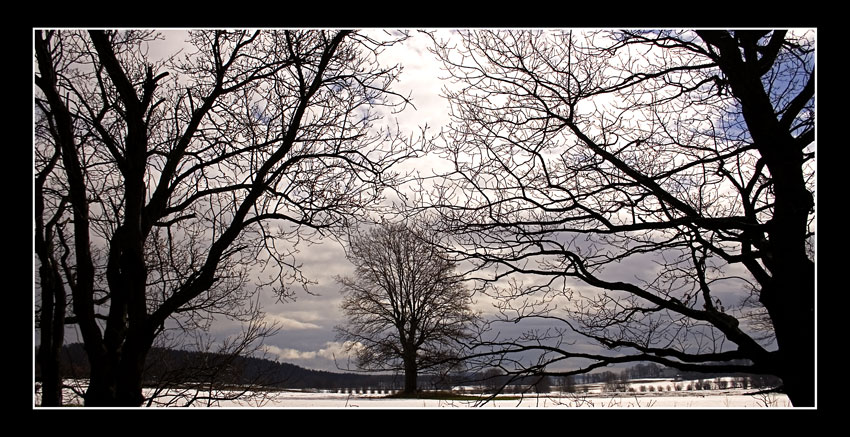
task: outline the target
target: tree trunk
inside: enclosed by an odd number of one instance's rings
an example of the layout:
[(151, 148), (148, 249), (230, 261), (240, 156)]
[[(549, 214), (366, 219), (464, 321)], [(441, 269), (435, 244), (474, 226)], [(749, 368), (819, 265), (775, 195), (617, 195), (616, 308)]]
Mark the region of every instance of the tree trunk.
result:
[(762, 290), (762, 301), (770, 314), (776, 336), (778, 347), (773, 362), (776, 376), (782, 379), (784, 389), (794, 407), (815, 407), (815, 324), (813, 306), (814, 287), (813, 266), (809, 263), (810, 268), (803, 263), (787, 274), (775, 273), (774, 284), (783, 284), (779, 291), (768, 289)]
[(806, 245), (808, 216), (814, 205), (813, 197), (806, 187), (802, 172), (803, 156), (791, 138), (772, 138), (770, 153), (765, 153), (769, 168), (774, 178), (775, 193), (774, 214), (768, 225), (769, 253), (764, 261), (772, 276), (769, 286), (762, 290), (760, 299), (770, 314), (777, 340), (779, 377), (783, 379), (784, 387), (794, 407), (814, 407), (815, 375), (815, 263), (807, 257)]
[[(806, 246), (809, 214), (814, 206), (814, 199), (806, 186), (802, 168), (804, 158), (801, 145), (789, 129), (790, 124), (778, 119), (771, 100), (762, 83), (763, 61), (742, 57), (741, 48), (754, 53), (758, 50), (755, 45), (760, 36), (741, 33), (736, 39), (726, 32), (699, 32), (705, 40), (719, 49), (719, 55), (715, 59), (727, 78), (739, 103), (750, 134), (771, 175), (775, 194), (773, 216), (767, 224), (768, 246), (761, 259), (771, 274), (770, 280), (762, 284), (760, 300), (769, 313), (776, 337), (778, 348), (768, 364), (782, 380), (787, 394), (795, 407), (814, 407), (815, 377), (815, 305), (814, 262), (807, 257)], [(798, 97), (807, 97), (804, 90)]]
[(40, 327), (41, 331), (38, 358), (41, 369), (42, 385), (41, 407), (54, 407), (62, 405), (62, 380), (59, 367), (59, 354), (62, 348), (64, 339), (64, 324), (66, 300), (65, 293), (61, 279), (55, 269), (55, 265), (50, 266), (43, 264), (40, 270), (42, 281), (42, 305)]
[(761, 301), (769, 312), (775, 332), (778, 348), (776, 354), (778, 361), (777, 374), (782, 380), (787, 395), (795, 407), (813, 407), (815, 402), (815, 291), (815, 264), (806, 256), (804, 239), (807, 215), (812, 203), (811, 194), (801, 190), (796, 197), (793, 193), (780, 200), (780, 184), (777, 180), (776, 213), (772, 222), (770, 236), (772, 275), (771, 285), (762, 290)]
[(142, 373), (143, 367), (135, 363), (139, 358), (138, 354), (132, 354), (136, 357), (121, 357), (117, 366), (109, 365), (92, 366), (89, 385), (85, 395), (85, 407), (140, 407), (144, 401), (142, 390)]
[(115, 388), (114, 367), (111, 360), (104, 350), (92, 350), (91, 346), (87, 344), (86, 348), (90, 366), (89, 384), (84, 397), (84, 405), (87, 407), (110, 407), (115, 406)]
[(134, 407), (141, 406), (144, 401), (144, 397), (142, 391), (142, 385), (145, 361), (153, 341), (152, 337), (148, 338), (141, 334), (135, 334), (131, 333), (124, 345), (120, 368), (117, 377), (117, 383), (116, 402), (119, 406)]
[[(83, 338), (93, 339), (97, 326), (95, 321), (92, 300), (95, 271), (90, 250), (88, 203), (85, 181), (75, 142), (72, 117), (57, 89), (57, 75), (48, 41), (45, 41), (42, 31), (36, 30), (34, 35), (36, 43), (35, 50), (41, 76), (36, 78), (36, 83), (44, 93), (51, 110), (51, 115), (55, 123), (55, 138), (61, 153), (61, 160), (67, 176), (68, 196), (73, 212), (73, 227), (74, 255), (76, 262), (75, 280), (76, 284), (71, 286), (74, 296), (73, 305)], [(65, 296), (64, 285), (56, 272), (56, 266), (50, 259), (52, 250), (47, 250), (43, 245), (50, 245), (50, 239), (46, 238), (39, 243), (40, 258), (43, 269), (52, 263), (53, 272), (41, 277), (49, 282), (41, 285), (50, 289), (41, 291), (53, 295), (52, 310), (43, 315), (42, 323), (52, 318), (52, 326), (48, 327), (49, 335), (53, 337), (46, 346), (45, 360), (58, 359), (58, 352), (61, 348), (64, 332)], [(38, 187), (36, 209), (43, 208)], [(52, 364), (48, 364), (48, 372), (52, 372)], [(49, 390), (54, 390), (53, 383), (59, 381), (52, 381)], [(37, 221), (41, 224), (40, 209)], [(55, 275), (51, 281), (50, 275)], [(48, 335), (43, 330), (42, 335)]]
[(785, 338), (785, 344), (780, 351), (783, 368), (778, 375), (783, 381), (783, 389), (794, 407), (815, 407), (815, 369), (813, 341), (807, 338), (806, 332), (812, 332), (804, 329), (803, 335), (799, 335), (793, 341), (792, 346), (789, 346), (789, 339)]
[(405, 381), (403, 393), (408, 395), (416, 393), (417, 389), (417, 382), (418, 370), (415, 352), (406, 354), (403, 359), (405, 372)]
[(62, 405), (62, 380), (59, 371), (58, 355), (52, 345), (41, 344), (39, 348), (39, 362), (41, 370), (42, 386), (41, 406), (46, 407), (54, 407)]
[(134, 330), (128, 333), (127, 337), (119, 349), (110, 351), (103, 349), (91, 351), (87, 350), (91, 367), (89, 386), (85, 396), (85, 406), (102, 407), (140, 407), (144, 401), (142, 386), (144, 367), (147, 355), (153, 343), (153, 336), (145, 331), (138, 332)]

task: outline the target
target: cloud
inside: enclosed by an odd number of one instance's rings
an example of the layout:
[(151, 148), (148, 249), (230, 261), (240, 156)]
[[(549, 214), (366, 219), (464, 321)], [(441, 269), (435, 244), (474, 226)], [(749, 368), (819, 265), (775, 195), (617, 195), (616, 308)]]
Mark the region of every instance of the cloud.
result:
[(272, 345), (264, 345), (263, 350), (267, 353), (275, 356), (284, 361), (311, 361), (321, 359), (332, 361), (334, 360), (345, 359), (348, 355), (346, 343), (336, 342), (326, 342), (324, 347), (318, 350), (312, 351), (302, 351), (291, 348), (282, 348)]
[(323, 327), (314, 323), (299, 320), (279, 315), (271, 314), (273, 315), (265, 315), (265, 321), (275, 323), (280, 326), (282, 330), (299, 330), (322, 329)]
[(290, 348), (282, 348), (272, 345), (264, 345), (263, 350), (267, 353), (276, 357), (283, 361), (287, 361), (310, 360), (316, 358), (316, 352), (314, 351), (303, 352)]

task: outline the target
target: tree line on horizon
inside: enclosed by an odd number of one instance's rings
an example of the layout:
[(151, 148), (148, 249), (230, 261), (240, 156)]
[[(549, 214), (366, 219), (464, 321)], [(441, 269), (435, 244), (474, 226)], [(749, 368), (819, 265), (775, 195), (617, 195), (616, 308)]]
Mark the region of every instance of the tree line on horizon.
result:
[[(149, 355), (143, 378), (145, 387), (169, 388), (195, 386), (199, 389), (214, 387), (221, 389), (245, 387), (268, 390), (283, 389), (308, 389), (327, 390), (350, 389), (377, 389), (401, 391), (404, 385), (403, 374), (369, 374), (345, 372), (343, 368), (338, 372), (311, 369), (289, 363), (267, 358), (215, 353), (162, 348), (154, 348)], [(639, 363), (619, 370), (607, 370), (558, 378), (548, 376), (543, 382), (532, 376), (512, 377), (494, 369), (479, 373), (459, 373), (444, 377), (424, 376), (422, 386), (435, 390), (447, 390), (457, 386), (484, 386), (493, 388), (509, 384), (541, 392), (543, 386), (568, 391), (577, 385), (601, 383), (611, 385), (640, 379), (669, 378), (676, 380), (703, 380), (728, 376), (749, 378), (754, 388), (779, 386), (778, 380), (755, 375), (724, 372), (716, 373), (684, 372), (650, 363)], [(60, 363), (61, 371), (70, 384), (75, 379), (85, 380), (90, 371), (87, 356), (81, 343), (63, 345)], [(41, 369), (36, 360), (35, 373), (36, 381), (41, 381)]]
[[(153, 348), (148, 356), (143, 374), (143, 386), (155, 394), (148, 400), (154, 404), (187, 404), (193, 397), (208, 396), (222, 400), (232, 397), (232, 391), (256, 391), (290, 389), (313, 389), (317, 390), (364, 389), (401, 390), (404, 379), (398, 375), (353, 373), (341, 371), (337, 372), (309, 369), (293, 364), (261, 357), (234, 355), (230, 353), (205, 352), (163, 348)], [(91, 370), (83, 343), (63, 344), (60, 356), (60, 371), (64, 377), (66, 389), (74, 390), (76, 380), (86, 380)], [(426, 376), (423, 382), (437, 388), (447, 388), (445, 383), (432, 382)], [(42, 381), (41, 368), (36, 361), (35, 376), (37, 383)], [(174, 389), (195, 390), (176, 394)], [(76, 393), (82, 397), (83, 393)]]

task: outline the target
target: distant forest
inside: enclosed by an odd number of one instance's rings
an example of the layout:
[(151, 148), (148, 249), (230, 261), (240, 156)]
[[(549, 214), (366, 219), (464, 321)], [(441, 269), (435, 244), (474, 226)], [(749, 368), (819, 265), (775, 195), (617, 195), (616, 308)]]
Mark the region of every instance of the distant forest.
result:
[[(151, 387), (187, 384), (209, 383), (221, 387), (229, 385), (250, 385), (272, 389), (362, 390), (366, 389), (399, 390), (403, 385), (404, 375), (366, 374), (312, 370), (288, 363), (259, 358), (159, 348), (155, 348), (148, 354), (144, 376), (144, 385)], [(602, 383), (608, 385), (641, 378), (671, 377), (680, 380), (711, 378), (725, 376), (750, 376), (754, 387), (775, 385), (779, 382), (774, 378), (752, 375), (736, 375), (724, 373), (709, 374), (694, 372), (680, 372), (674, 369), (650, 363), (636, 365), (618, 372), (609, 370), (566, 378), (548, 378), (541, 383), (540, 378), (486, 374), (465, 374), (438, 378), (432, 375), (422, 375), (422, 389), (448, 389), (455, 385), (471, 385), (482, 384), (495, 387), (503, 384), (534, 385), (537, 391), (547, 391), (551, 388), (572, 388), (575, 384)], [(89, 374), (89, 363), (82, 344), (76, 343), (63, 346), (60, 363), (60, 371), (64, 378), (86, 378)], [(40, 368), (36, 361), (35, 376), (40, 381)]]
[[(147, 357), (143, 383), (147, 386), (161, 386), (170, 384), (209, 382), (218, 385), (244, 385), (248, 384), (275, 389), (303, 389), (376, 388), (388, 389), (399, 388), (403, 383), (403, 375), (379, 375), (322, 371), (303, 368), (293, 364), (274, 361), (267, 359), (158, 348), (153, 348)], [(89, 374), (89, 363), (83, 344), (76, 343), (63, 346), (60, 361), (60, 371), (64, 378), (87, 378)], [(450, 381), (440, 381), (424, 378), (429, 387), (442, 388)], [(40, 367), (36, 361), (35, 380), (40, 380)]]

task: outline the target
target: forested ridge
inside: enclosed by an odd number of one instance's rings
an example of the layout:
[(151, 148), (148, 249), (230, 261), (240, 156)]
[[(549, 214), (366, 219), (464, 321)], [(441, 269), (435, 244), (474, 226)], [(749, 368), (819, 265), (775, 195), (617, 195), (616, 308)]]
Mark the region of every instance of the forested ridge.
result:
[[(218, 384), (257, 384), (270, 388), (291, 388), (295, 389), (312, 388), (319, 389), (373, 387), (389, 387), (394, 381), (393, 375), (367, 375), (307, 369), (293, 364), (255, 357), (232, 356), (212, 353), (159, 348), (153, 348), (146, 361), (144, 380), (146, 385), (156, 386), (187, 375), (196, 382), (203, 380), (213, 380)], [(60, 362), (61, 371), (65, 378), (86, 378), (89, 373), (89, 363), (82, 344), (74, 343), (63, 347)], [(36, 379), (40, 379), (40, 368), (36, 362)], [(400, 377), (394, 379), (400, 384)]]
[[(189, 382), (214, 382), (217, 386), (250, 384), (270, 389), (307, 389), (328, 390), (351, 389), (400, 389), (403, 383), (403, 375), (369, 374), (324, 371), (304, 368), (294, 364), (256, 357), (234, 356), (209, 352), (188, 351), (164, 348), (154, 348), (149, 355), (144, 375), (145, 385), (152, 387)], [(649, 363), (635, 365), (625, 369), (613, 369), (589, 374), (570, 377), (571, 383), (548, 380), (542, 383), (533, 377), (513, 377), (503, 374), (457, 374), (450, 378), (437, 379), (431, 375), (424, 375), (425, 385), (436, 389), (448, 389), (452, 384), (493, 386), (512, 385), (559, 388), (572, 387), (572, 384), (609, 384), (645, 378), (671, 377), (684, 380), (707, 379), (726, 376), (755, 376), (723, 372), (706, 374), (695, 372), (679, 372), (674, 369)], [(85, 378), (89, 371), (89, 364), (82, 344), (74, 343), (63, 347), (60, 364), (63, 375), (68, 379)], [(754, 387), (774, 386), (779, 383), (773, 378), (757, 378), (750, 381)], [(40, 368), (36, 363), (36, 380), (40, 379)]]

